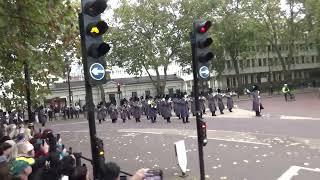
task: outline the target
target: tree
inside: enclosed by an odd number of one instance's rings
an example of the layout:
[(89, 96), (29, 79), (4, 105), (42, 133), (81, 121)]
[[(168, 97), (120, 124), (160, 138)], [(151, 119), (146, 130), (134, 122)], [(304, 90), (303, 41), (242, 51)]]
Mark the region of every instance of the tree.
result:
[[(142, 71), (146, 71), (157, 90), (158, 94), (163, 94), (166, 83), (167, 71), (168, 65), (175, 61), (181, 65), (181, 69), (185, 68), (190, 69), (191, 65), (191, 50), (189, 33), (192, 29), (192, 24), (195, 19), (201, 18), (212, 18), (214, 3), (212, 1), (180, 0), (175, 1), (167, 0), (160, 0), (140, 1), (133, 3), (123, 0), (120, 7), (115, 12), (115, 18), (117, 22), (112, 29), (112, 35), (108, 37), (111, 40), (114, 47), (110, 58), (114, 60), (113, 64), (119, 65), (121, 67), (125, 67), (128, 73), (137, 75), (141, 75)], [(165, 74), (162, 80), (160, 74)], [(154, 79), (152, 75), (156, 75)]]
[[(178, 8), (176, 3), (169, 0), (161, 0), (139, 1), (134, 3), (124, 0), (121, 1), (121, 6), (115, 10), (114, 18), (117, 23), (112, 29), (111, 35), (107, 38), (111, 40), (113, 47), (110, 57), (111, 56), (114, 61), (112, 63), (121, 67), (124, 67), (129, 74), (141, 75), (142, 71), (146, 71), (150, 79), (157, 90), (157, 94), (163, 94), (166, 85), (168, 65), (179, 56), (179, 52), (181, 47), (182, 37), (181, 32), (177, 27), (176, 21), (178, 17), (175, 10)], [(160, 74), (164, 74), (164, 78), (161, 78)], [(153, 76), (155, 73), (155, 79)]]
[[(302, 36), (301, 31), (299, 27), (301, 20), (299, 19), (302, 11), (299, 1), (295, 0), (287, 0), (286, 2), (289, 7), (288, 13), (287, 10), (282, 8), (281, 1), (275, 0), (248, 0), (244, 2), (244, 3), (247, 14), (247, 16), (254, 20), (256, 24), (257, 32), (256, 40), (259, 42), (267, 42), (265, 44), (269, 44), (276, 53), (280, 62), (284, 76), (285, 81), (291, 80), (290, 65), (293, 63), (294, 47), (297, 39)], [(288, 56), (287, 61), (284, 57), (281, 51), (281, 45), (285, 45), (288, 46)]]
[(251, 21), (245, 16), (241, 7), (240, 1), (221, 1), (218, 10), (217, 8), (218, 14), (216, 21), (214, 36), (216, 39), (216, 43), (217, 45), (216, 50), (223, 60), (230, 59), (235, 72), (236, 77), (237, 81), (237, 86), (240, 90), (242, 87), (242, 77), (240, 71), (240, 69), (244, 67), (240, 65), (240, 61), (246, 58), (247, 55), (246, 48), (251, 46), (255, 43), (253, 27), (251, 25)]
[(31, 89), (32, 93), (32, 100), (38, 100), (49, 92), (48, 85), (50, 83), (49, 74), (57, 77), (62, 76), (64, 66), (63, 57), (61, 53), (75, 39), (70, 36), (77, 28), (72, 24), (77, 24), (76, 12), (76, 8), (69, 0), (65, 1), (54, 0), (42, 2), (42, 1), (25, 0), (13, 1), (6, 0), (0, 2), (0, 75), (4, 83), (9, 88), (1, 89), (7, 93), (9, 98), (14, 96), (18, 102), (20, 106), (24, 104), (25, 92), (25, 84), (23, 70), (23, 65), (28, 64), (32, 83)]

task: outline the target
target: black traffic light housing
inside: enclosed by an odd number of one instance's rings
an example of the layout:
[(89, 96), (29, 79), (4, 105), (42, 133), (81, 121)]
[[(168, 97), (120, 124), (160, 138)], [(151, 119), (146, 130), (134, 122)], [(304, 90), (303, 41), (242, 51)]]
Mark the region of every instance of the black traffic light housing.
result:
[(107, 8), (107, 4), (106, 0), (81, 0), (82, 12), (80, 18), (82, 23), (79, 28), (82, 28), (82, 41), (84, 41), (84, 46), (83, 46), (85, 54), (86, 62), (85, 62), (89, 70), (89, 72), (85, 75), (90, 77), (88, 79), (91, 86), (107, 83), (106, 82), (106, 64), (105, 60), (103, 56), (109, 52), (110, 48), (108, 44), (103, 41), (102, 35), (108, 31), (108, 24), (101, 19), (101, 15), (105, 10)]
[(207, 125), (205, 121), (201, 118), (200, 122), (201, 124), (202, 138), (202, 145), (205, 146), (206, 146), (208, 142), (207, 135)]
[(213, 43), (213, 39), (210, 36), (208, 32), (210, 28), (212, 25), (211, 21), (210, 21), (199, 20), (195, 21), (194, 29), (195, 39), (195, 49), (197, 66), (198, 78), (202, 80), (208, 80), (210, 76), (210, 62), (214, 55), (213, 54), (210, 49), (210, 45)]

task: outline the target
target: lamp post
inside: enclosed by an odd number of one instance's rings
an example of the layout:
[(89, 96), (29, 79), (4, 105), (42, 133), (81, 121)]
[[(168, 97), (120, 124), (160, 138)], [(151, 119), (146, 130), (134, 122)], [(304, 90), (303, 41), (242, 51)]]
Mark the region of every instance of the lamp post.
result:
[(72, 100), (74, 98), (72, 98), (71, 83), (70, 81), (71, 79), (70, 75), (71, 71), (71, 67), (69, 62), (67, 59), (65, 60), (66, 66), (65, 65), (67, 72), (67, 80), (68, 88), (68, 92), (69, 96), (68, 94), (69, 105), (71, 108), (72, 104)]

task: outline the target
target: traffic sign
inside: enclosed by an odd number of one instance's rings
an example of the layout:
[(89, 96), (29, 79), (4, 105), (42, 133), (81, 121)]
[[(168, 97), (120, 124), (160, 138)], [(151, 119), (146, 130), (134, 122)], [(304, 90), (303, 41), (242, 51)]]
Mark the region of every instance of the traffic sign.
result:
[(103, 79), (105, 76), (105, 70), (103, 65), (99, 63), (95, 63), (90, 66), (90, 70), (89, 70), (91, 78), (98, 81)]
[(200, 66), (199, 73), (200, 77), (204, 79), (208, 78), (210, 75), (210, 71), (208, 67), (206, 66), (202, 66), (201, 68)]

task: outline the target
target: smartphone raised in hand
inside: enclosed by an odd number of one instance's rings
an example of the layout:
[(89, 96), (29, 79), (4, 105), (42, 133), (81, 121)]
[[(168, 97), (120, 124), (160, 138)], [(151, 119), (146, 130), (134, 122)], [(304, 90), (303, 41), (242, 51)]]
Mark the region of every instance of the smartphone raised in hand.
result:
[(145, 180), (162, 180), (163, 178), (163, 174), (162, 170), (148, 170), (145, 174)]

